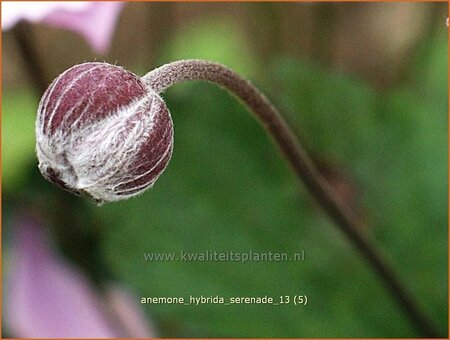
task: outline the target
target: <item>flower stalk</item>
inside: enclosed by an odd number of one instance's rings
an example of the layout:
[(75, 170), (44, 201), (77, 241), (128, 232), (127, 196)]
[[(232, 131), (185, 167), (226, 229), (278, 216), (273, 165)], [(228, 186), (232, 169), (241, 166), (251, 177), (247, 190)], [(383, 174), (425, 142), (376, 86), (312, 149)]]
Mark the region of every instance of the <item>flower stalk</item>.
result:
[(408, 291), (397, 276), (395, 272), (375, 245), (360, 232), (361, 226), (348, 207), (340, 201), (328, 184), (318, 171), (297, 138), (274, 106), (270, 102), (256, 87), (225, 66), (207, 61), (201, 60), (183, 60), (164, 65), (146, 74), (141, 79), (148, 88), (158, 93), (162, 93), (171, 86), (189, 80), (202, 80), (216, 84), (224, 88), (240, 99), (256, 117), (277, 145), (281, 151), (300, 181), (302, 181), (312, 195), (354, 247), (358, 249), (364, 258), (374, 270), (400, 308), (421, 335), (427, 337), (438, 337), (437, 332)]

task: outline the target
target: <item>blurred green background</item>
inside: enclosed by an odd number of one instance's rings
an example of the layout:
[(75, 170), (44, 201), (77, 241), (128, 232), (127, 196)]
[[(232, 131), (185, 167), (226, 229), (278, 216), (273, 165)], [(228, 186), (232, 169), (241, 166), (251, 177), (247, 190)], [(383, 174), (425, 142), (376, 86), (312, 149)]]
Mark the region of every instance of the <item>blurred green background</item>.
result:
[[(32, 85), (12, 31), (3, 34), (2, 181), (4, 253), (8, 248), (10, 221), (19, 212), (30, 208), (46, 218), (64, 254), (80, 266), (99, 284), (110, 278), (130, 287), (139, 296), (212, 296), (308, 295), (306, 307), (249, 305), (219, 306), (145, 305), (146, 313), (154, 321), (161, 337), (417, 337), (414, 331), (372, 271), (300, 185), (268, 137), (240, 103), (218, 87), (200, 82), (174, 86), (164, 96), (175, 123), (175, 150), (168, 168), (152, 189), (136, 199), (97, 207), (83, 198), (74, 197), (45, 181), (38, 172), (34, 148), (34, 121), (40, 94)], [(288, 3), (130, 3), (125, 6), (114, 36), (112, 49), (107, 56), (95, 56), (81, 37), (69, 32), (37, 24), (28, 27), (48, 82), (73, 64), (95, 59), (116, 63), (142, 75), (156, 66), (182, 58), (201, 58), (221, 62), (255, 83), (279, 108), (335, 190), (360, 219), (363, 230), (379, 246), (441, 333), (448, 334), (447, 212), (448, 52), (445, 3), (328, 3), (312, 4)], [(143, 252), (218, 251), (296, 252), (305, 249), (305, 262), (259, 263), (144, 262)]]

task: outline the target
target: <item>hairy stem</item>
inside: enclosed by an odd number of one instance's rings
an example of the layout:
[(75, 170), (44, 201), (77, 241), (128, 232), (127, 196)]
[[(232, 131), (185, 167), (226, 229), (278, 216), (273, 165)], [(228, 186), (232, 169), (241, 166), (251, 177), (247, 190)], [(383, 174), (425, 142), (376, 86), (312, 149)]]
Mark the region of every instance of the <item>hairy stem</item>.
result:
[(167, 64), (148, 73), (142, 79), (147, 86), (156, 92), (161, 93), (172, 85), (189, 80), (202, 80), (217, 84), (228, 90), (244, 102), (262, 124), (269, 134), (273, 138), (298, 177), (353, 245), (357, 248), (372, 267), (382, 281), (389, 292), (396, 301), (413, 326), (425, 337), (437, 337), (437, 333), (399, 279), (394, 271), (376, 247), (360, 233), (361, 228), (347, 206), (340, 201), (318, 171), (300, 143), (276, 109), (262, 93), (248, 81), (242, 78), (233, 71), (223, 65), (201, 60), (183, 60)]

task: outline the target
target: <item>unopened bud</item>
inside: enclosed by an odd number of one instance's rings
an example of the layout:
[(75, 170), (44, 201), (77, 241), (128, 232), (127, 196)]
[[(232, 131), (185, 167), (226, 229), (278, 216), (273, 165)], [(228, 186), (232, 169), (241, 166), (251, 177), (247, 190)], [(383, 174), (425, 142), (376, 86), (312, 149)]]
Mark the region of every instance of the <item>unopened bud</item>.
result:
[(171, 157), (173, 146), (173, 123), (169, 112), (161, 97), (154, 91), (145, 87), (140, 78), (118, 66), (97, 62), (89, 62), (72, 67), (56, 78), (43, 95), (39, 105), (36, 124), (37, 150), (40, 171), (46, 179), (73, 193), (86, 195), (101, 203), (125, 199), (138, 194), (151, 187), (166, 167)]

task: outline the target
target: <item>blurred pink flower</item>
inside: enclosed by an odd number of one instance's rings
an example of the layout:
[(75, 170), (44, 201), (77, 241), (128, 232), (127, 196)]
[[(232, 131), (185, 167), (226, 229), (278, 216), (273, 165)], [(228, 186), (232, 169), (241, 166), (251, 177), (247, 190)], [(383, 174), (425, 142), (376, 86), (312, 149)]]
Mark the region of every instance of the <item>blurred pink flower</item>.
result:
[[(25, 338), (29, 337), (36, 338), (93, 338), (130, 337), (152, 337), (154, 334), (138, 305), (138, 300), (125, 290), (114, 285), (108, 286), (102, 300), (96, 293), (89, 281), (82, 273), (54, 252), (45, 236), (43, 228), (30, 219), (26, 219), (14, 226), (15, 241), (11, 251), (11, 261), (5, 286), (6, 297), (4, 314), (6, 326), (13, 336)], [(114, 321), (110, 318), (114, 314)]]
[(2, 9), (2, 30), (8, 30), (21, 20), (26, 20), (32, 22), (41, 22), (56, 27), (70, 30), (80, 34), (84, 37), (95, 51), (99, 53), (104, 53), (108, 50), (114, 31), (119, 14), (124, 4), (123, 2), (92, 2), (84, 1), (66, 2), (50, 1), (46, 2), (6, 1), (2, 1), (1, 5)]
[(121, 320), (121, 324), (126, 330), (127, 337), (136, 338), (148, 338), (149, 336), (156, 337), (156, 332), (153, 327), (150, 327), (148, 322), (145, 320), (144, 315), (140, 308), (137, 308), (136, 301), (140, 301), (135, 296), (128, 291), (117, 285), (111, 283), (106, 290), (106, 298), (111, 309), (115, 311), (116, 316)]

